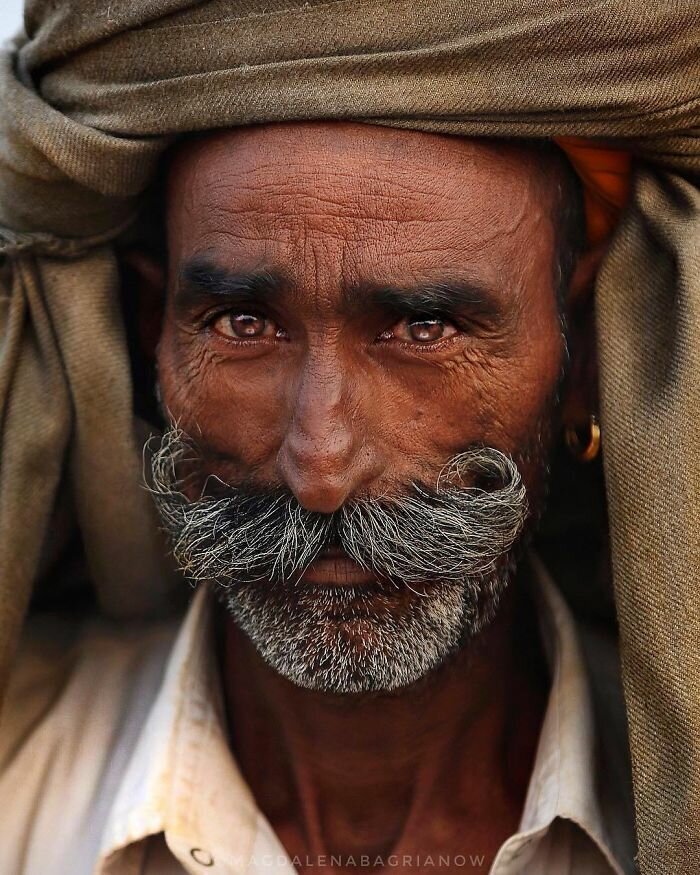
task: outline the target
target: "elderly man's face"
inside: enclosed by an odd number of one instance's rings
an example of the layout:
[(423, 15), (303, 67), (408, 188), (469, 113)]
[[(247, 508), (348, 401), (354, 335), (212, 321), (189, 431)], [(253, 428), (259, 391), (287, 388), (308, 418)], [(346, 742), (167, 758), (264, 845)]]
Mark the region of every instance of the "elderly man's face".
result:
[[(563, 340), (555, 287), (554, 199), (531, 152), (460, 139), (358, 125), (269, 126), (208, 136), (181, 149), (171, 169), (168, 197), (169, 289), (158, 363), (163, 408), (196, 445), (197, 473), (182, 488), (195, 500), (210, 473), (231, 486), (284, 492), (315, 519), (325, 519), (359, 499), (384, 499), (404, 493), (415, 483), (434, 485), (443, 466), (468, 448), (489, 447), (514, 458), (535, 503), (541, 484), (554, 396), (562, 370)], [(396, 604), (384, 589), (351, 610), (345, 593), (343, 617), (328, 594), (349, 588), (355, 599), (379, 583), (374, 574), (331, 550), (290, 584), (285, 599), (314, 598), (344, 643), (358, 651), (352, 682), (335, 684), (337, 690), (363, 689), (360, 664), (373, 643), (372, 604), (383, 615), (414, 622), (422, 594), (401, 590), (401, 581), (393, 580)], [(251, 583), (257, 594), (237, 615), (246, 631), (278, 596), (269, 582)], [(442, 652), (386, 687), (409, 681), (438, 664), (462, 637), (452, 629)], [(303, 672), (282, 671), (307, 686), (323, 657), (316, 654)], [(259, 630), (251, 634), (264, 656), (266, 645)], [(315, 634), (326, 628), (316, 615)], [(380, 688), (376, 676), (364, 686)]]

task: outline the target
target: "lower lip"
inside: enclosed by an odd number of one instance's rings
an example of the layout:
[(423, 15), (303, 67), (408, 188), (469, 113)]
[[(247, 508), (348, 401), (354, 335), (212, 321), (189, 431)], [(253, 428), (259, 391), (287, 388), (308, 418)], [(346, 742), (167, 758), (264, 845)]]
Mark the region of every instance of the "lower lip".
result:
[(376, 582), (376, 576), (361, 567), (358, 563), (346, 556), (321, 556), (316, 558), (301, 576), (300, 583), (305, 583), (324, 586), (357, 586), (366, 585)]

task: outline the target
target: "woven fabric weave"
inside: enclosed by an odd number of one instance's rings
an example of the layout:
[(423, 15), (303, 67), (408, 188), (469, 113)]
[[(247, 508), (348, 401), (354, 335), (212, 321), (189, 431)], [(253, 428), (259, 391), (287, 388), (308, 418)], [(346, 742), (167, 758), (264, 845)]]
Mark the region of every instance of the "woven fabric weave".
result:
[(696, 0), (498, 0), (490, 2), (395, 0), (134, 0), (29, 0), (25, 35), (0, 58), (0, 447), (0, 667), (7, 672), (30, 591), (48, 546), (52, 510), (61, 484), (69, 486), (91, 569), (104, 609), (116, 615), (143, 614), (152, 609), (164, 571), (153, 514), (140, 483), (141, 459), (132, 416), (129, 364), (119, 306), (119, 270), (112, 245), (135, 215), (166, 147), (184, 132), (280, 120), (349, 119), (469, 136), (602, 138), (632, 155), (633, 189), (596, 282), (601, 405), (615, 585), (643, 874), (700, 872), (700, 468), (700, 11)]

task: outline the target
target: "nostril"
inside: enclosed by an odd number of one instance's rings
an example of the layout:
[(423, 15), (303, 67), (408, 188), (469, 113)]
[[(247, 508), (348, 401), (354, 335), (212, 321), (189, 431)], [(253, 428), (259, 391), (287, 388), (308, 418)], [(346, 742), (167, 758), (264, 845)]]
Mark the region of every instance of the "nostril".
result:
[(290, 430), (279, 450), (277, 458), (277, 472), (281, 480), (294, 494), (300, 504), (308, 510), (329, 514), (334, 513), (351, 497), (365, 490), (384, 468), (374, 449), (364, 444), (357, 434), (347, 431), (326, 436), (327, 440), (312, 440), (309, 436), (300, 434), (299, 430)]
[(354, 485), (354, 471), (355, 467), (352, 450), (342, 454), (325, 450), (317, 446), (313, 452), (309, 446), (301, 448), (288, 443), (282, 447), (278, 456), (278, 473), (285, 484), (295, 495), (300, 504), (307, 509), (321, 513), (333, 513), (345, 502)]
[(308, 482), (301, 484), (288, 481), (288, 486), (295, 495), (299, 504), (307, 510), (317, 513), (330, 515), (339, 510), (346, 501), (351, 490), (349, 484), (337, 485), (332, 486), (326, 482), (320, 480), (315, 482)]

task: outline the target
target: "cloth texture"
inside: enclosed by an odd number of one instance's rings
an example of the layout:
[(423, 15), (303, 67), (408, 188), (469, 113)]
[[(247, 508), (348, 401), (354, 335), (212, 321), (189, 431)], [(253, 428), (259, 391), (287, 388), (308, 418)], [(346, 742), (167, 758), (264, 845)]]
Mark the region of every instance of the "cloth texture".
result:
[(168, 591), (152, 509), (140, 484), (140, 454), (131, 407), (130, 373), (118, 297), (120, 278), (113, 245), (135, 219), (165, 150), (182, 133), (261, 122), (308, 119), (347, 119), (468, 136), (594, 139), (624, 147), (633, 168), (631, 192), (597, 279), (596, 298), (602, 424), (615, 591), (635, 789), (640, 869), (646, 874), (700, 872), (700, 610), (697, 581), (700, 560), (700, 207), (700, 8), (695, 0), (497, 0), (491, 2), (392, 0), (122, 0), (28, 0), (24, 34), (0, 58), (0, 238), (3, 257), (0, 302), (0, 675), (7, 674), (32, 586), (56, 552), (52, 514), (62, 500), (71, 506), (104, 610), (116, 616), (143, 616), (165, 599)]
[[(14, 800), (0, 811), (0, 870), (5, 875), (166, 875), (201, 872), (203, 862), (218, 875), (294, 875), (294, 864), (254, 799), (229, 749), (229, 731), (222, 701), (220, 676), (211, 643), (214, 636), (211, 593), (200, 587), (179, 630), (175, 622), (152, 622), (135, 629), (97, 619), (32, 618), (22, 642), (22, 657), (8, 693), (6, 730), (0, 742), (0, 796)], [(597, 644), (598, 662), (592, 672), (584, 656), (585, 627), (578, 627), (560, 592), (536, 559), (530, 578), (551, 678), (545, 714), (519, 828), (502, 845), (490, 869), (491, 875), (631, 875), (634, 871), (634, 827), (619, 665), (613, 633)], [(464, 846), (462, 870), (481, 871), (479, 846)], [(66, 804), (66, 774), (70, 774), (71, 805)], [(414, 859), (402, 869), (427, 868)]]

